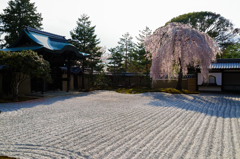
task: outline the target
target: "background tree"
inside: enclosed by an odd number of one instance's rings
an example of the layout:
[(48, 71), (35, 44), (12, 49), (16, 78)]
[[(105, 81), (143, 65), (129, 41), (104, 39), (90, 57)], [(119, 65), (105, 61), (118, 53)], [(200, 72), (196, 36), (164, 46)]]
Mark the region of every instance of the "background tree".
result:
[(112, 73), (113, 73), (113, 82), (116, 86), (117, 85), (116, 80), (118, 76), (116, 76), (124, 72), (125, 72), (125, 68), (124, 70), (123, 65), (124, 58), (122, 57), (124, 57), (121, 51), (119, 51), (119, 47), (114, 47), (116, 48), (110, 48), (109, 51), (111, 54), (111, 56), (107, 59), (109, 60), (108, 64), (108, 68), (107, 70)]
[(119, 47), (119, 51), (123, 52), (121, 53), (124, 54), (125, 62), (125, 70), (127, 73), (128, 69), (128, 65), (131, 61), (132, 55), (131, 55), (133, 52), (134, 47), (134, 43), (132, 41), (133, 38), (132, 38), (128, 32), (126, 33), (123, 35), (122, 34), (122, 39), (121, 37), (119, 43), (118, 41)]
[(146, 50), (150, 52), (147, 57), (152, 56), (151, 77), (155, 80), (159, 78), (159, 74), (165, 78), (167, 74), (169, 80), (172, 77), (178, 77), (177, 89), (182, 90), (182, 77), (187, 74), (189, 66), (194, 66), (201, 65), (201, 73), (203, 81), (208, 81), (208, 68), (212, 61), (216, 60), (216, 56), (220, 51), (216, 41), (206, 34), (195, 29), (186, 24), (176, 23), (170, 23), (166, 26), (162, 27), (155, 31), (153, 35), (147, 37), (145, 42)]
[(6, 68), (7, 72), (4, 77), (5, 79), (6, 77), (9, 82), (10, 80), (10, 85), (12, 92), (14, 101), (18, 101), (18, 90), (23, 81), (27, 79), (29, 76), (32, 77), (36, 77), (42, 79), (47, 82), (51, 82), (50, 70), (50, 66), (48, 62), (49, 61), (44, 60), (42, 56), (37, 56), (39, 55), (35, 52), (31, 51), (11, 52), (0, 51), (0, 65), (6, 65), (5, 70)]
[(105, 71), (107, 68), (108, 59), (110, 55), (106, 52), (106, 48), (105, 46), (100, 48), (99, 52), (103, 53), (102, 54), (100, 60), (101, 58), (101, 63), (97, 64), (103, 66), (98, 70), (98, 74), (94, 75), (94, 87), (98, 89), (103, 89), (109, 86), (110, 83), (108, 78), (106, 76)]
[(185, 24), (189, 24), (194, 28), (202, 32), (207, 33), (210, 37), (214, 38), (221, 48), (225, 48), (230, 44), (234, 43), (239, 35), (240, 33), (240, 29), (238, 28), (234, 28), (232, 23), (227, 19), (223, 17), (219, 14), (203, 11), (205, 12), (196, 12), (184, 14), (177, 17), (173, 18), (168, 22), (164, 25), (166, 26), (168, 23), (173, 22), (177, 22)]
[(93, 83), (93, 74), (94, 70), (97, 71), (103, 70), (102, 69), (103, 67), (101, 59), (101, 56), (103, 53), (98, 45), (100, 42), (100, 41), (95, 34), (95, 27), (97, 26), (91, 26), (91, 21), (89, 21), (89, 16), (88, 16), (85, 14), (83, 14), (79, 19), (78, 17), (77, 26), (74, 30), (70, 31), (71, 38), (73, 39), (73, 45), (75, 45), (81, 53), (82, 52), (90, 54), (89, 55), (89, 56), (85, 62), (85, 64), (84, 62), (85, 67), (90, 69), (89, 76), (90, 83), (94, 84)]
[(150, 80), (149, 71), (150, 73), (151, 60), (150, 60), (146, 57), (147, 53), (145, 49), (144, 42), (147, 36), (150, 36), (152, 34), (152, 30), (151, 30), (147, 27), (143, 30), (138, 32), (140, 32), (140, 33), (137, 38), (138, 41), (135, 48), (133, 52), (133, 57), (134, 57), (132, 61), (130, 66), (132, 66), (132, 70), (133, 72), (137, 72), (146, 73), (146, 78), (147, 76), (146, 83), (146, 84), (149, 88), (151, 83)]
[(3, 32), (1, 31), (3, 28), (2, 24), (2, 20), (0, 18), (0, 48), (3, 48), (4, 40), (2, 38)]
[(37, 7), (35, 7), (35, 3), (30, 3), (30, 0), (10, 0), (6, 9), (4, 9), (2, 14), (0, 14), (0, 34), (4, 33), (5, 34), (4, 41), (2, 47), (7, 47), (11, 45), (18, 37), (22, 29), (22, 26), (28, 26), (37, 29), (41, 29), (42, 23), (43, 18), (41, 17), (41, 13), (37, 13)]
[(230, 45), (225, 49), (222, 51), (223, 53), (221, 56), (221, 58), (240, 58), (240, 44), (238, 43), (237, 44), (231, 45)]
[(107, 69), (108, 59), (110, 57), (110, 53), (106, 51), (108, 50), (107, 49), (105, 45), (104, 47), (101, 47), (100, 52), (102, 52), (101, 59), (102, 63), (104, 66), (104, 71)]

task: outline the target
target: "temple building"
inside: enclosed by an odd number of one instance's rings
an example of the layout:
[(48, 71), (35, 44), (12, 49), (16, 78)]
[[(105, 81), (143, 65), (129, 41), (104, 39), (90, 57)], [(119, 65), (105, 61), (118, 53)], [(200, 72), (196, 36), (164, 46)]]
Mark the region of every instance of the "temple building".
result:
[[(23, 83), (19, 93), (24, 93), (24, 94), (33, 92), (37, 92), (42, 91), (42, 92), (51, 91), (60, 91), (58, 90), (65, 91), (76, 90), (84, 87), (84, 77), (83, 64), (84, 60), (88, 57), (88, 54), (77, 51), (79, 50), (75, 46), (71, 44), (71, 40), (69, 40), (62, 36), (54, 34), (24, 26), (22, 31), (18, 38), (9, 48), (2, 49), (2, 51), (19, 52), (23, 50), (31, 50), (36, 52), (40, 55), (46, 60), (50, 63), (51, 72), (51, 76), (53, 81), (52, 83), (47, 83), (39, 81), (34, 78), (30, 78)], [(5, 79), (1, 79), (2, 82)], [(78, 63), (78, 66), (75, 64)], [(75, 65), (75, 67), (71, 66)]]

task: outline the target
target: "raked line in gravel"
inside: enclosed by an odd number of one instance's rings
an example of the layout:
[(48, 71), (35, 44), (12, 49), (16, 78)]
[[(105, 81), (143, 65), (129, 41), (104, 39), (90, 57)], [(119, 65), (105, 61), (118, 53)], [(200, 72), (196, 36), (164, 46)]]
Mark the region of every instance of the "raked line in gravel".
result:
[(177, 94), (171, 94), (159, 92), (154, 93), (130, 94), (120, 94), (113, 91), (95, 91), (93, 92), (76, 95), (47, 98), (43, 100), (34, 100), (26, 102), (16, 103), (0, 104), (0, 109), (2, 112), (0, 115), (0, 155), (21, 158), (47, 158), (94, 158), (121, 158), (125, 159), (130, 158), (134, 159), (161, 158), (240, 158), (240, 94), (225, 94), (203, 93), (195, 95)]

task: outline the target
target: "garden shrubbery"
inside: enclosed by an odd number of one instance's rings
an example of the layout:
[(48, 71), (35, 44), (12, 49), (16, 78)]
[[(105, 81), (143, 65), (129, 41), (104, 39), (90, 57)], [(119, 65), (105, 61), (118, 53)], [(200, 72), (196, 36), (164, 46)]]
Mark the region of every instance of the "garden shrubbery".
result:
[(135, 94), (149, 92), (163, 92), (167, 93), (182, 94), (199, 94), (199, 92), (195, 91), (183, 90), (179, 90), (172, 88), (164, 88), (154, 89), (143, 87), (137, 87), (133, 88), (120, 88), (115, 91), (119, 93), (131, 94)]

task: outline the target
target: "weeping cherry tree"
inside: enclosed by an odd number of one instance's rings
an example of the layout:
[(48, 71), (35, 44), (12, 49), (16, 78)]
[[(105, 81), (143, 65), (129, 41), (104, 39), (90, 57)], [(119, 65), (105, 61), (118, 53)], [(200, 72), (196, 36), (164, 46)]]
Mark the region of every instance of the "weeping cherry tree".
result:
[(167, 75), (169, 79), (178, 77), (177, 89), (182, 90), (182, 77), (188, 73), (188, 67), (193, 66), (195, 67), (199, 65), (201, 70), (201, 77), (206, 83), (208, 80), (208, 73), (209, 75), (208, 67), (210, 66), (211, 62), (216, 60), (216, 56), (220, 51), (217, 43), (210, 36), (191, 27), (187, 24), (175, 23), (170, 23), (166, 26), (158, 29), (151, 35), (146, 38), (145, 43), (146, 51), (150, 52), (147, 56), (149, 58), (151, 54), (152, 64), (150, 74), (153, 79), (153, 81), (159, 78), (159, 75), (165, 78)]

